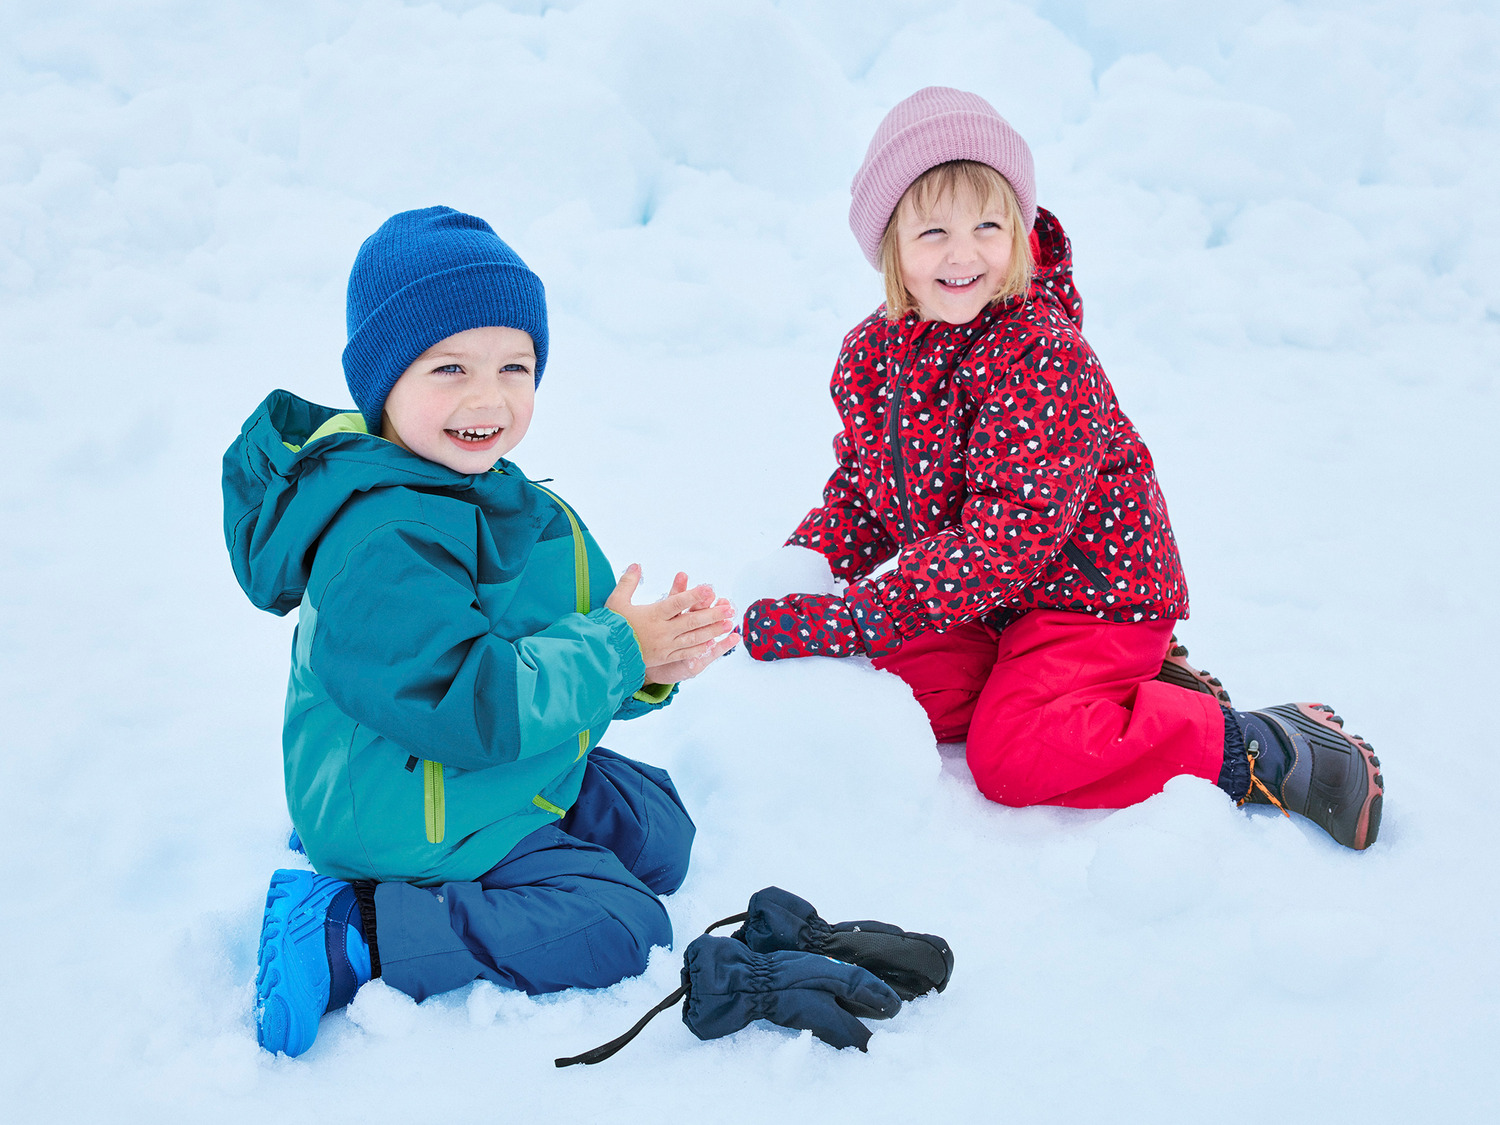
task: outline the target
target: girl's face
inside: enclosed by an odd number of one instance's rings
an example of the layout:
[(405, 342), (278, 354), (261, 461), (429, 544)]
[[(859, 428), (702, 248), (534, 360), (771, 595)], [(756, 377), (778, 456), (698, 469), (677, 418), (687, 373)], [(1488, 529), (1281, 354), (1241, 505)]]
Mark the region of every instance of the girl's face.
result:
[(946, 193), (933, 201), (928, 209), (919, 214), (909, 192), (898, 206), (896, 229), (901, 279), (916, 301), (921, 318), (962, 325), (974, 319), (1003, 287), (1010, 265), (1013, 244), (1004, 206), (999, 198), (984, 208), (972, 190), (962, 186), (955, 192)]
[(439, 341), (414, 361), (394, 384), (384, 404), (381, 436), (424, 458), (465, 474), (484, 473), (518, 444), (526, 432), (533, 414), (536, 360), (531, 335), (514, 328), (483, 327), (463, 331)]

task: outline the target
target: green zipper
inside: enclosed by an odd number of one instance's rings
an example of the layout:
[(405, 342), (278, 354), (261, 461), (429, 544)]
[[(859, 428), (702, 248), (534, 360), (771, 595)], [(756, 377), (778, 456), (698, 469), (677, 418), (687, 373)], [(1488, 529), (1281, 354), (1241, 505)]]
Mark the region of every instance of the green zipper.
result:
[(532, 800), (533, 804), (544, 811), (556, 816), (561, 817), (565, 816), (565, 810), (540, 795), (536, 795)]
[(443, 767), (441, 763), (430, 760), (423, 761), (424, 803), (426, 836), (429, 843), (436, 844), (443, 842), (445, 834), (445, 796)]

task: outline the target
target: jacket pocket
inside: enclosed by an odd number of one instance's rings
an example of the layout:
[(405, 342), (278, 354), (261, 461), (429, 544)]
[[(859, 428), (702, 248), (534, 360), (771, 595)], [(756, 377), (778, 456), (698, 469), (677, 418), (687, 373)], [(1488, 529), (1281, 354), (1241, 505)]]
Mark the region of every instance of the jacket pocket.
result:
[(442, 843), (445, 835), (445, 796), (443, 766), (438, 761), (423, 760), (424, 815), (427, 841), (432, 844)]
[(1103, 592), (1113, 590), (1113, 585), (1098, 566), (1094, 564), (1075, 542), (1069, 541), (1062, 549), (1063, 553), (1074, 567), (1088, 580), (1096, 591)]

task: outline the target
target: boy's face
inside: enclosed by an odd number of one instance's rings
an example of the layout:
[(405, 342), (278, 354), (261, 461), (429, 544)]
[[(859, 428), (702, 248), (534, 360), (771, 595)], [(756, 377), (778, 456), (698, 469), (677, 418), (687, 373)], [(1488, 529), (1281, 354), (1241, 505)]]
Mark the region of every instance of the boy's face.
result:
[(518, 445), (530, 424), (534, 408), (536, 357), (530, 335), (517, 329), (502, 327), (481, 327), (451, 335), (429, 348), (401, 374), (384, 403), (381, 436), (424, 458), (465, 474), (488, 472), (495, 462)]
[(941, 195), (924, 213), (918, 213), (910, 198), (902, 198), (897, 217), (898, 249), (902, 281), (916, 300), (922, 318), (961, 325), (973, 320), (1003, 287), (1010, 266), (1012, 242), (1003, 203), (997, 199), (991, 207), (983, 207), (972, 191), (962, 187), (958, 192)]

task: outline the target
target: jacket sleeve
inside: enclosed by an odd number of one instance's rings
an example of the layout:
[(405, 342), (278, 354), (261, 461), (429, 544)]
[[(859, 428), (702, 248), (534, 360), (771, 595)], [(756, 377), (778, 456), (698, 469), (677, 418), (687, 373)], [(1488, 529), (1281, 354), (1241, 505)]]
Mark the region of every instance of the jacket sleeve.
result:
[(586, 728), (602, 729), (643, 682), (645, 666), (626, 619), (608, 609), (566, 614), (540, 631), (511, 640), (494, 634), (474, 595), (476, 560), (470, 546), (421, 521), (398, 520), (373, 528), (342, 554), (332, 575), (308, 588), (317, 615), (310, 656), (312, 668), (339, 709), (418, 756), (465, 769), (483, 768), (545, 752), (569, 741)]
[(833, 574), (850, 582), (862, 578), (895, 553), (896, 543), (887, 533), (882, 522), (871, 510), (859, 485), (857, 459), (857, 445), (841, 390), (849, 381), (853, 333), (842, 349), (831, 383), (831, 393), (844, 425), (833, 441), (836, 466), (824, 489), (823, 504), (808, 513), (786, 541), (786, 545), (801, 546), (818, 551), (827, 558)]
[(1111, 390), (1089, 345), (1076, 332), (1055, 330), (1046, 328), (1018, 347), (993, 337), (973, 349), (965, 365), (972, 370), (997, 361), (1006, 363), (1004, 374), (988, 372), (990, 390), (974, 418), (966, 449), (966, 497), (958, 524), (902, 548), (896, 568), (852, 587), (852, 598), (887, 609), (901, 635), (908, 637), (984, 616), (1028, 586), (1072, 537), (1111, 441)]

